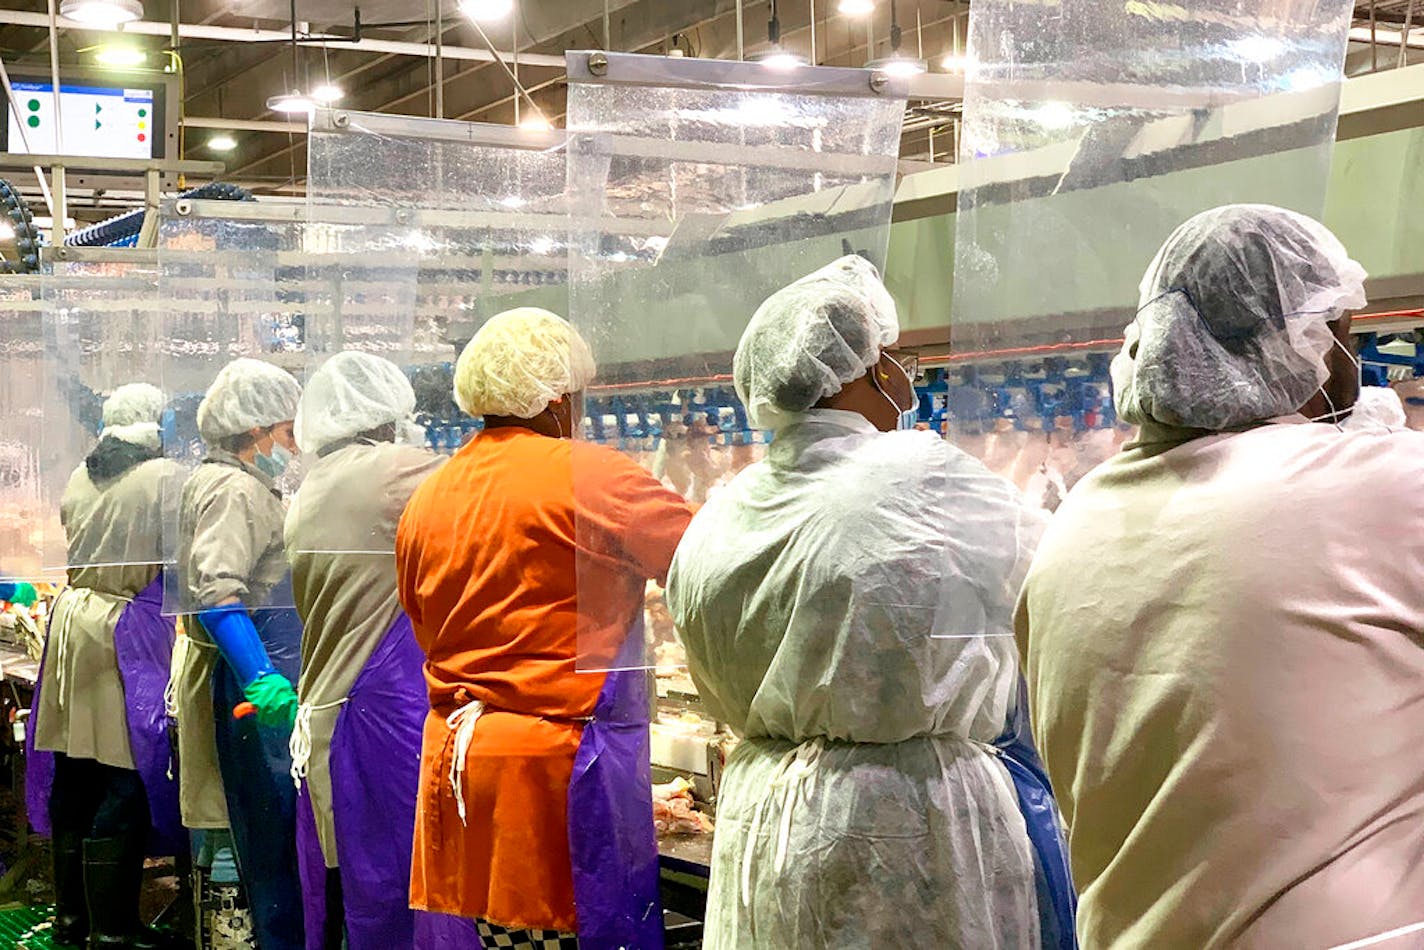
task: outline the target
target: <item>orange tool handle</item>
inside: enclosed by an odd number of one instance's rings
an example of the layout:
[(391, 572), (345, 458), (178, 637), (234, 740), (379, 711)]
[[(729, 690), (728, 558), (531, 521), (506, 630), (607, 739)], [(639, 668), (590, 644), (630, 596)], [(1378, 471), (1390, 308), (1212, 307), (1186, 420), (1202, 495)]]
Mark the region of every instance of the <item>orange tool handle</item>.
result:
[(233, 718), (240, 720), (253, 716), (257, 713), (257, 709), (255, 705), (249, 702), (241, 702), (233, 709)]

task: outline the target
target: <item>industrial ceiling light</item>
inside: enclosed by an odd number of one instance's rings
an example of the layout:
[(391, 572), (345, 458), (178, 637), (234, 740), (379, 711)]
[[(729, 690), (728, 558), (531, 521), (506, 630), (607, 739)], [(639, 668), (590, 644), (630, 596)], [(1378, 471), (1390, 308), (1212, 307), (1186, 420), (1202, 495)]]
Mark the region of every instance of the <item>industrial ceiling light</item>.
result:
[(895, 77), (910, 77), (925, 73), (928, 67), (923, 59), (908, 56), (901, 51), (903, 36), (898, 20), (895, 1), (891, 0), (890, 7), (891, 19), (890, 38), (891, 52), (889, 57), (868, 61), (867, 68), (880, 71)]
[(521, 116), (518, 126), (521, 130), (537, 132), (545, 132), (553, 130), (553, 123), (539, 110), (531, 108)]
[(749, 59), (769, 69), (777, 71), (787, 71), (795, 69), (808, 63), (808, 59), (783, 48), (780, 41), (780, 25), (776, 0), (770, 3), (770, 15), (767, 28), (767, 38), (772, 48), (753, 54)]
[(512, 12), (514, 5), (514, 0), (461, 0), (460, 5), (461, 12), (470, 19), (479, 22), (489, 22), (501, 20), (508, 16)]
[(944, 56), (940, 63), (940, 68), (947, 72), (963, 72), (967, 65), (967, 59), (964, 55), (955, 53), (949, 53)]
[(840, 14), (853, 17), (866, 17), (874, 12), (874, 0), (840, 0), (837, 9)]
[(326, 83), (313, 89), (310, 98), (316, 102), (325, 105), (336, 102), (344, 97), (344, 91), (334, 84)]
[(60, 7), (61, 16), (79, 23), (97, 27), (112, 27), (141, 19), (144, 12), (141, 0), (62, 0)]
[(107, 45), (99, 47), (95, 54), (95, 61), (100, 65), (111, 68), (130, 69), (142, 66), (146, 59), (146, 52), (136, 47), (121, 45)]
[(210, 149), (219, 152), (228, 152), (234, 150), (237, 144), (235, 139), (231, 136), (224, 133), (220, 133), (208, 139), (207, 144)]
[(309, 114), (315, 111), (317, 105), (311, 98), (295, 90), (290, 92), (270, 97), (266, 102), (266, 108), (270, 111), (289, 115), (300, 114)]

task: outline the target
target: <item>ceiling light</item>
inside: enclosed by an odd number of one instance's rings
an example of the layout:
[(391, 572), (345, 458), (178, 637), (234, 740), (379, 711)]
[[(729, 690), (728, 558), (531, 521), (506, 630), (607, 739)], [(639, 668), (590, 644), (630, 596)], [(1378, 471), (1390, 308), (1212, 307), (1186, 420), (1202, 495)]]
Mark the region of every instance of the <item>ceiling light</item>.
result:
[(545, 132), (553, 130), (553, 124), (541, 111), (531, 109), (523, 114), (518, 125), (521, 130), (539, 132)]
[(62, 0), (59, 13), (63, 17), (89, 26), (104, 27), (112, 27), (141, 19), (144, 11), (140, 0)]
[(837, 9), (840, 14), (855, 17), (863, 17), (874, 13), (874, 0), (840, 0)]
[(236, 148), (237, 142), (232, 136), (224, 133), (220, 133), (208, 139), (207, 146), (214, 151), (223, 152), (231, 151)]
[(312, 99), (296, 91), (267, 98), (266, 107), (269, 111), (286, 114), (310, 114), (315, 110), (316, 106)]
[(502, 20), (512, 12), (514, 5), (514, 0), (461, 0), (460, 5), (461, 12), (472, 20), (483, 22)]
[(890, 57), (871, 61), (867, 64), (867, 68), (883, 72), (893, 77), (901, 78), (910, 77), (922, 74), (927, 71), (927, 65), (924, 60), (901, 55), (893, 55)]
[(113, 68), (135, 68), (143, 65), (146, 59), (145, 51), (136, 47), (128, 46), (101, 46), (95, 54), (95, 61), (100, 65)]
[(311, 99), (318, 103), (325, 104), (329, 104), (337, 101), (343, 98), (345, 94), (340, 88), (332, 84), (328, 83), (319, 86), (314, 89), (311, 94)]
[(947, 72), (964, 72), (968, 62), (967, 57), (962, 54), (949, 53), (945, 55), (940, 63), (940, 68)]
[(768, 69), (776, 71), (790, 71), (808, 64), (806, 58), (778, 47), (751, 55), (750, 60), (759, 64)]

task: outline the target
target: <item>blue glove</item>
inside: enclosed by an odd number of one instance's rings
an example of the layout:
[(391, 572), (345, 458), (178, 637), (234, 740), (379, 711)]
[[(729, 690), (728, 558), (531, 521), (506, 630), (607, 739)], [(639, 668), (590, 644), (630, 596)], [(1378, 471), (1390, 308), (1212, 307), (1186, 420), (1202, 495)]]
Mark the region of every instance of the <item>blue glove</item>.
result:
[(234, 604), (200, 611), (198, 617), (217, 647), (233, 670), (241, 687), (244, 691), (257, 680), (276, 671), (247, 611), (243, 606)]

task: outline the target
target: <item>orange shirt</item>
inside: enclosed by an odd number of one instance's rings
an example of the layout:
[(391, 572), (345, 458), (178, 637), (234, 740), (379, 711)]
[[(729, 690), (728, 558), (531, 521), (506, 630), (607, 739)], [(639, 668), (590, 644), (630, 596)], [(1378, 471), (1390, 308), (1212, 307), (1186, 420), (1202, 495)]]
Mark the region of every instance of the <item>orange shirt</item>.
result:
[[(568, 841), (567, 787), (583, 728), (577, 720), (591, 716), (606, 676), (577, 670), (579, 651), (609, 660), (641, 610), (646, 579), (662, 579), (691, 516), (691, 507), (626, 456), (599, 446), (553, 439), (519, 428), (487, 430), (469, 443), (416, 490), (396, 534), (399, 593), (427, 659), (426, 674), (432, 709), (425, 728), (411, 898), (417, 908), (485, 919), (507, 927), (576, 930)], [(449, 782), (452, 731), (444, 720), (459, 707), (476, 699), (487, 707), (475, 728), (463, 775), (466, 821), (461, 823)]]

